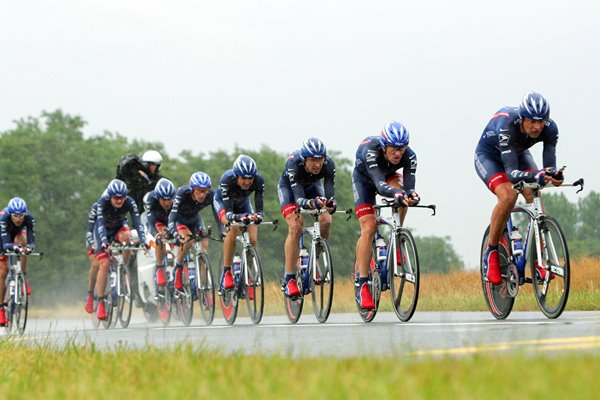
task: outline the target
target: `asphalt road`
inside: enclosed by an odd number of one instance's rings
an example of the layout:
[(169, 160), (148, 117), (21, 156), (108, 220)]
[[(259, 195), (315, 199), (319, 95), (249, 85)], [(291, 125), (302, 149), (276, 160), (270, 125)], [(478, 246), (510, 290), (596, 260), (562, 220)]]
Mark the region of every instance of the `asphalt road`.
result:
[[(409, 323), (401, 323), (393, 313), (381, 313), (369, 324), (363, 323), (357, 314), (332, 314), (326, 324), (319, 324), (312, 315), (304, 315), (296, 325), (290, 324), (285, 316), (268, 316), (258, 325), (253, 325), (248, 318), (239, 318), (233, 326), (226, 325), (224, 320), (216, 318), (212, 326), (205, 326), (197, 317), (188, 328), (175, 321), (166, 328), (157, 323), (147, 323), (143, 318), (135, 317), (128, 328), (94, 329), (89, 318), (75, 319), (30, 319), (24, 336), (13, 339), (42, 344), (53, 343), (63, 345), (68, 342), (92, 342), (99, 348), (111, 349), (123, 345), (131, 347), (143, 347), (149, 345), (161, 347), (182, 343), (188, 343), (229, 353), (233, 352), (271, 354), (284, 354), (294, 356), (332, 355), (342, 357), (391, 355), (396, 356), (458, 356), (478, 353), (499, 352), (551, 353), (562, 352), (598, 352), (600, 348), (600, 312), (566, 312), (557, 320), (546, 319), (540, 312), (513, 312), (507, 320), (497, 321), (488, 312), (417, 312)], [(0, 337), (7, 335), (1, 330)]]

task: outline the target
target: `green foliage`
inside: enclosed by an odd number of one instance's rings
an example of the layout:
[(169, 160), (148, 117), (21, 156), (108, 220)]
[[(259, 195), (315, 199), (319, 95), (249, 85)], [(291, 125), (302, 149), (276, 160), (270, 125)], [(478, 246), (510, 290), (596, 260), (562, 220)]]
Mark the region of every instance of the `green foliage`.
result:
[(426, 237), (415, 237), (415, 241), (417, 246), (419, 258), (419, 263), (422, 272), (447, 273), (453, 270), (463, 270), (463, 262), (453, 248), (450, 241), (450, 237), (424, 236)]
[[(0, 204), (4, 205), (11, 197), (19, 196), (24, 198), (36, 220), (36, 240), (39, 250), (45, 253), (44, 261), (32, 260), (28, 273), (36, 295), (32, 298), (33, 304), (79, 299), (85, 294), (89, 263), (84, 251), (85, 229), (89, 207), (97, 199), (114, 176), (121, 156), (128, 153), (139, 153), (148, 149), (155, 149), (161, 152), (164, 158), (162, 173), (179, 187), (187, 182), (192, 173), (200, 170), (209, 174), (215, 188), (224, 171), (231, 168), (234, 160), (241, 152), (247, 154), (256, 160), (259, 172), (265, 177), (265, 214), (267, 220), (280, 219), (281, 225), (276, 232), (268, 226), (260, 228), (259, 247), (267, 279), (280, 279), (283, 266), (283, 246), (288, 229), (281, 215), (276, 187), (288, 154), (279, 154), (266, 146), (257, 151), (235, 147), (232, 151), (221, 150), (208, 153), (185, 150), (176, 158), (169, 158), (162, 144), (136, 140), (130, 141), (117, 133), (106, 132), (101, 136), (83, 137), (85, 122), (81, 117), (68, 115), (59, 110), (17, 121), (14, 129), (0, 133)], [(360, 230), (356, 217), (346, 222), (344, 216), (335, 216), (331, 231), (332, 254), (338, 276), (352, 275), (355, 247)], [(419, 253), (427, 267), (438, 272), (446, 272), (453, 268), (461, 268), (461, 262), (446, 238), (427, 237), (419, 240)], [(336, 163), (336, 197), (340, 209), (353, 208), (351, 177), (352, 162), (341, 157), (338, 152), (330, 151)], [(221, 245), (211, 241), (210, 254), (216, 267), (220, 263)], [(211, 210), (206, 209), (201, 212), (206, 225), (215, 225)]]

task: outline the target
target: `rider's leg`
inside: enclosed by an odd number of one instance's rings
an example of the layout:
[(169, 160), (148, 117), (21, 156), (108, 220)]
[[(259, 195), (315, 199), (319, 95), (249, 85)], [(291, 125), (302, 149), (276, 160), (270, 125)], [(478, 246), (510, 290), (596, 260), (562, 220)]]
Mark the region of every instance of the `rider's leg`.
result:
[(101, 252), (97, 255), (98, 263), (99, 267), (96, 282), (96, 292), (98, 296), (102, 296), (105, 292), (106, 278), (108, 274), (109, 266), (109, 257), (108, 252)]
[(99, 269), (99, 262), (95, 253), (93, 249), (89, 249), (92, 250), (88, 252), (88, 257), (91, 263), (90, 268), (88, 274), (88, 293), (93, 294), (93, 292), (96, 282)]
[(6, 285), (5, 285), (7, 274), (8, 276), (8, 265), (7, 261), (8, 257), (3, 255), (0, 255), (0, 282), (2, 282), (2, 284), (0, 284), (0, 304), (2, 304), (5, 298), (6, 290)]
[(332, 221), (332, 215), (327, 213), (326, 214), (322, 214), (319, 216), (320, 230), (321, 236), (326, 239), (330, 238), (329, 237), (330, 229)]
[(356, 246), (356, 257), (359, 268), (360, 278), (367, 278), (369, 269), (370, 262), (372, 255), (372, 244), (376, 229), (376, 217), (373, 213), (363, 215), (359, 218), (359, 222), (361, 230), (361, 233)]
[(503, 231), (511, 212), (515, 205), (518, 193), (512, 186), (511, 182), (505, 182), (497, 185), (494, 192), (497, 197), (498, 201), (493, 211), (491, 218), (490, 229), (489, 244), (493, 246), (497, 246), (500, 240)]
[[(27, 244), (27, 240), (26, 235), (22, 234), (17, 234), (14, 238), (13, 243), (17, 244), (21, 246), (26, 246)], [(21, 256), (21, 269), (24, 275), (25, 273), (26, 275), (27, 265), (27, 257), (25, 256)]]
[(295, 275), (296, 268), (295, 267), (296, 260), (298, 259), (300, 249), (299, 242), (303, 229), (303, 216), (294, 213), (290, 213), (285, 218), (286, 222), (288, 225), (288, 233), (284, 244), (285, 262), (285, 271), (287, 275)]
[[(116, 236), (116, 240), (121, 243), (130, 243), (132, 238), (130, 228), (126, 226), (124, 226), (118, 231)], [(129, 260), (133, 252), (128, 250), (123, 252), (123, 261), (125, 265), (129, 265)]]

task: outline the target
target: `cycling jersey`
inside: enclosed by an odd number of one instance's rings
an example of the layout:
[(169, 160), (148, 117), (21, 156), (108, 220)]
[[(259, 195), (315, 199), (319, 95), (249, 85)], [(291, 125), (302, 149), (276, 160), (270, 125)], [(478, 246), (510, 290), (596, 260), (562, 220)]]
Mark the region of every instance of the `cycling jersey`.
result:
[(252, 183), (248, 190), (243, 190), (236, 182), (237, 178), (232, 169), (225, 171), (219, 182), (219, 187), (216, 192), (214, 202), (216, 210), (220, 218), (223, 214), (229, 219), (233, 214), (244, 213), (254, 213), (250, 203), (249, 197), (251, 193), (255, 193), (254, 201), (256, 209), (256, 213), (263, 215), (263, 207), (264, 201), (263, 197), (264, 191), (264, 179), (260, 174), (256, 174)]
[(123, 206), (119, 208), (114, 208), (111, 203), (111, 198), (108, 194), (104, 194), (97, 200), (97, 218), (95, 226), (95, 237), (98, 246), (97, 250), (100, 251), (100, 245), (104, 244), (109, 245), (119, 230), (127, 226), (127, 213), (129, 213), (137, 230), (140, 241), (142, 244), (146, 243), (145, 236), (145, 231), (141, 222), (137, 206), (134, 200), (130, 197), (126, 196)]
[(558, 127), (552, 119), (548, 119), (540, 135), (536, 138), (532, 138), (521, 132), (521, 120), (519, 116), (519, 107), (508, 106), (502, 108), (494, 114), (486, 126), (475, 150), (475, 168), (481, 179), (493, 190), (500, 183), (509, 181), (514, 183), (523, 180), (530, 182), (535, 180), (534, 174), (529, 172), (538, 170), (528, 149), (538, 142), (544, 142), (543, 155), (543, 162), (544, 168), (551, 167), (556, 167), (556, 146), (558, 139)]
[(6, 209), (0, 210), (0, 235), (1, 239), (0, 248), (0, 252), (14, 250), (15, 245), (13, 242), (16, 236), (20, 234), (25, 234), (27, 239), (27, 246), (31, 248), (35, 248), (35, 219), (28, 211), (25, 215), (23, 222), (20, 226), (16, 226), (11, 219), (11, 214)]
[(415, 152), (409, 147), (407, 147), (398, 164), (393, 164), (386, 160), (384, 156), (384, 150), (380, 143), (379, 136), (372, 136), (364, 139), (357, 148), (355, 166), (352, 175), (353, 190), (356, 210), (359, 217), (365, 214), (373, 213), (372, 205), (375, 204), (375, 197), (377, 193), (385, 197), (392, 197), (400, 190), (389, 185), (389, 179), (394, 177), (402, 168), (403, 190), (414, 190), (416, 181), (417, 157)]
[(281, 207), (284, 212), (284, 217), (287, 213), (284, 211), (291, 208), (291, 212), (296, 209), (296, 205), (300, 207), (307, 207), (311, 199), (318, 197), (325, 197), (329, 199), (335, 197), (335, 165), (332, 159), (328, 156), (326, 156), (319, 174), (313, 174), (305, 169), (305, 159), (300, 155), (300, 151), (296, 150), (287, 159), (285, 168), (278, 182), (278, 191)]
[(94, 246), (94, 228), (97, 218), (97, 203), (93, 203), (90, 209), (88, 216), (88, 221), (86, 231), (86, 248), (90, 248), (90, 247)]
[(154, 237), (158, 232), (156, 225), (159, 224), (166, 226), (168, 225), (169, 212), (173, 209), (173, 204), (170, 209), (166, 210), (162, 207), (160, 203), (160, 199), (154, 190), (149, 192), (145, 198), (146, 221), (147, 229)]
[(214, 217), (220, 230), (222, 229), (217, 213), (216, 209), (213, 203), (214, 197), (214, 191), (210, 190), (202, 202), (197, 202), (192, 195), (193, 190), (188, 184), (178, 189), (176, 195), (172, 208), (168, 217), (168, 227), (170, 234), (174, 236), (177, 232), (177, 228), (180, 224), (189, 228), (192, 232), (197, 233), (200, 229), (204, 229), (204, 224), (199, 213), (201, 210), (208, 206), (212, 207)]

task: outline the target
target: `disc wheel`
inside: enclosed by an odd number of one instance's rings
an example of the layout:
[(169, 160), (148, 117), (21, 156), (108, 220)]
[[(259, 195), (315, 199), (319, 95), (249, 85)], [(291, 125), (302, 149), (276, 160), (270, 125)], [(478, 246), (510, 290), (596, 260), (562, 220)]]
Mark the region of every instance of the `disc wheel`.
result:
[[(484, 234), (481, 247), (480, 260), (480, 271), (483, 293), (487, 304), (490, 311), (495, 318), (501, 320), (507, 318), (511, 311), (514, 304), (514, 297), (510, 296), (505, 278), (500, 285), (494, 285), (486, 279), (487, 270), (483, 261), (483, 256), (487, 248), (487, 244), (489, 239), (489, 225)], [(510, 242), (506, 232), (504, 230), (498, 248), (500, 263), (501, 274), (506, 277), (509, 271), (510, 259)]]

